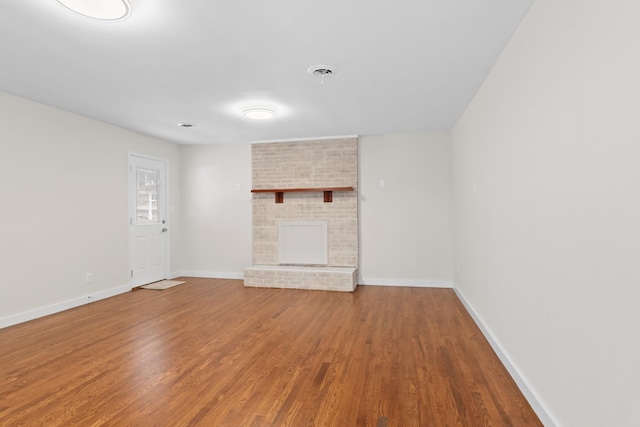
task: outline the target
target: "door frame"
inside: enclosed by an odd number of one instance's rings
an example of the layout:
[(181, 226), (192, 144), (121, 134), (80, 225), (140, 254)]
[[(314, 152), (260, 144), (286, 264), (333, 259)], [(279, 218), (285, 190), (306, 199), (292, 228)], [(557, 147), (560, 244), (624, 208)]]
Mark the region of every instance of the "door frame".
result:
[(128, 202), (127, 215), (129, 224), (128, 225), (128, 270), (129, 284), (132, 289), (134, 288), (133, 281), (133, 274), (135, 262), (134, 233), (134, 221), (136, 206), (136, 193), (135, 188), (136, 178), (132, 168), (132, 157), (164, 163), (165, 173), (165, 182), (160, 184), (164, 186), (165, 199), (162, 214), (166, 221), (166, 226), (168, 230), (165, 237), (164, 250), (166, 254), (166, 262), (164, 274), (165, 278), (169, 278), (171, 258), (170, 253), (170, 236), (171, 226), (169, 216), (170, 209), (169, 174), (169, 163), (168, 159), (129, 150), (127, 159), (128, 163), (127, 171), (128, 175), (127, 184)]

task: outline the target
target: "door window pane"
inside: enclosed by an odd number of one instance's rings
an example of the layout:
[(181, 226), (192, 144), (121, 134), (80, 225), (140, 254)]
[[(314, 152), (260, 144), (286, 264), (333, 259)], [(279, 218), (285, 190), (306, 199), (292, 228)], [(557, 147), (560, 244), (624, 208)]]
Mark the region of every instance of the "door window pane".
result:
[(156, 170), (141, 168), (137, 168), (136, 219), (137, 224), (159, 224), (158, 211), (158, 198), (159, 180), (160, 172)]

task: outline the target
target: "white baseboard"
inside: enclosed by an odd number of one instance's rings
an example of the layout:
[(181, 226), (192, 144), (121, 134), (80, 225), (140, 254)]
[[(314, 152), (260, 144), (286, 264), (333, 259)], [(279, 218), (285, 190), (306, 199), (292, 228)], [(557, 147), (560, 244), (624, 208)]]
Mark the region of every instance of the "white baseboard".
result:
[(0, 318), (0, 328), (2, 328), (10, 326), (70, 309), (76, 307), (127, 292), (131, 291), (131, 287), (129, 284), (96, 292), (46, 306), (7, 316)]
[(458, 297), (493, 349), (515, 382), (538, 417), (545, 427), (555, 427), (561, 425), (551, 415), (551, 413), (542, 402), (537, 393), (530, 386), (528, 382), (518, 369), (502, 346), (471, 305), (466, 299), (460, 290), (454, 284), (453, 288)]
[(199, 271), (182, 271), (177, 277), (183, 276), (186, 277), (207, 278), (228, 279), (244, 279), (244, 273), (217, 272)]
[(367, 278), (363, 278), (359, 281), (359, 285), (386, 286), (418, 287), (433, 288), (452, 288), (453, 286), (452, 282), (447, 280), (422, 280), (400, 279), (387, 279)]
[[(424, 287), (435, 288), (452, 288), (453, 286), (452, 281), (444, 280), (418, 280), (396, 279), (386, 279), (364, 278), (359, 281), (359, 285), (386, 286)], [(182, 272), (172, 274), (172, 278), (183, 276), (186, 277), (208, 278), (229, 279), (244, 279), (244, 273), (217, 272), (201, 271), (182, 271)]]
[(181, 272), (173, 272), (169, 274), (168, 279), (171, 280), (175, 279), (183, 275), (182, 274)]

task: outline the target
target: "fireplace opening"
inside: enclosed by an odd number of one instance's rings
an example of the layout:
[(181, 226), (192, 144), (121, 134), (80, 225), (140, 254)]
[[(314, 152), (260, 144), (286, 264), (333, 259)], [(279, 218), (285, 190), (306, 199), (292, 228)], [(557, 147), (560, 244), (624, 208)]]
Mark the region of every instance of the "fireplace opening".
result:
[(328, 265), (327, 237), (327, 221), (282, 221), (278, 223), (279, 239), (279, 263), (285, 265)]

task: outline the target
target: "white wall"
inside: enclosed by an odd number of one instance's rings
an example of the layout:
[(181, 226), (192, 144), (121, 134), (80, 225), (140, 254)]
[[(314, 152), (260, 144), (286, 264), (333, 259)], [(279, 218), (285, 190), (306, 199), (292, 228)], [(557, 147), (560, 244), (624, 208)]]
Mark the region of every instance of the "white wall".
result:
[(456, 239), (456, 285), (557, 424), (567, 426), (640, 426), (640, 335), (636, 329), (640, 324), (640, 136), (638, 101), (640, 97), (639, 3), (630, 1), (537, 0), (452, 134)]
[(243, 278), (243, 269), (252, 265), (251, 170), (251, 144), (218, 144), (203, 146), (182, 146), (182, 177), (183, 229), (183, 274), (192, 276), (226, 278)]
[[(451, 148), (449, 134), (426, 133), (422, 134), (376, 136), (361, 136), (359, 145), (360, 177), (359, 183), (360, 199), (360, 269), (361, 283), (387, 285), (450, 286), (453, 278), (451, 204)], [(380, 187), (381, 179), (385, 181), (384, 189)]]
[[(0, 327), (29, 318), (25, 313), (44, 314), (50, 308), (65, 308), (90, 295), (106, 296), (114, 289), (126, 289), (129, 283), (127, 190), (129, 150), (169, 159), (170, 193), (171, 203), (179, 207), (179, 149), (172, 144), (6, 94), (0, 92), (0, 223), (2, 227), (0, 242), (1, 277), (0, 288)], [(169, 217), (171, 250), (174, 261), (172, 271), (178, 269), (179, 208)], [(86, 272), (93, 273), (93, 283), (85, 284)]]

